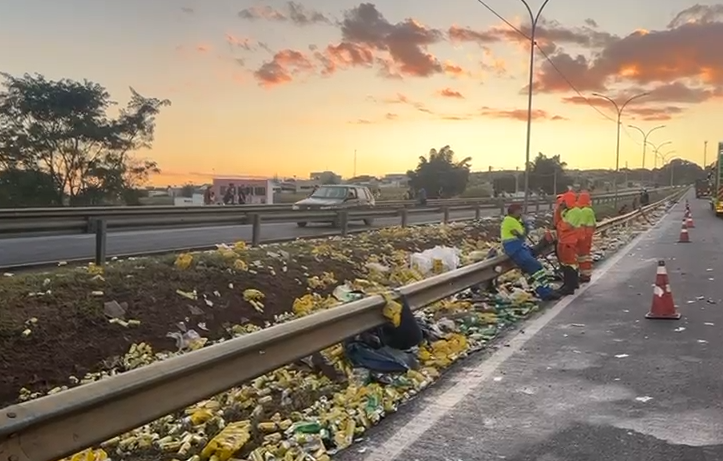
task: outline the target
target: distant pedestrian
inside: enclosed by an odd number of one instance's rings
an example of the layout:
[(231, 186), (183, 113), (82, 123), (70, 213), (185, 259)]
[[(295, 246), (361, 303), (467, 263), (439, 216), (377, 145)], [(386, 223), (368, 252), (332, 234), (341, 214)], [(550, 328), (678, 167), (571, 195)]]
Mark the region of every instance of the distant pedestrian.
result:
[(418, 201), (419, 205), (424, 206), (428, 205), (427, 204), (427, 193), (425, 188), (420, 188), (418, 192)]
[(644, 207), (650, 204), (650, 199), (648, 191), (644, 188), (641, 193), (640, 198), (640, 205)]

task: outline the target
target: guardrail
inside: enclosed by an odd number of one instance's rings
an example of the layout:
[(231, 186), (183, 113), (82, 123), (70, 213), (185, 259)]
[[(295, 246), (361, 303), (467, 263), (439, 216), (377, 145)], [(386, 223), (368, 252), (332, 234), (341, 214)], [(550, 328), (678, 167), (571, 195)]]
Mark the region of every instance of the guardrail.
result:
[[(151, 215), (155, 216), (164, 215), (185, 215), (234, 214), (241, 215), (253, 213), (264, 213), (286, 211), (292, 211), (293, 203), (284, 204), (256, 205), (239, 205), (181, 206), (158, 205), (154, 206), (108, 206), (86, 207), (61, 207), (0, 209), (0, 222), (5, 220), (24, 219), (79, 218), (135, 217)], [(428, 206), (433, 207), (471, 205), (486, 205), (492, 207), (499, 205), (500, 201), (523, 201), (518, 198), (507, 199), (487, 198), (456, 198), (452, 199), (428, 199)], [(418, 208), (418, 202), (414, 200), (387, 200), (376, 202), (375, 208)], [(618, 195), (622, 197), (639, 193), (639, 190), (621, 190)], [(549, 204), (550, 197), (538, 201)], [(593, 194), (593, 196), (614, 196), (609, 194)], [(536, 198), (532, 197), (533, 204)]]
[[(381, 312), (387, 301), (381, 296), (374, 295), (342, 306), (278, 325), (102, 380), (0, 410), (0, 458), (4, 461), (54, 461), (104, 441), (226, 390), (369, 329), (382, 325), (386, 320)], [(402, 287), (398, 293), (406, 296), (412, 309), (416, 310), (495, 277), (513, 267), (506, 255), (467, 266)], [(663, 204), (678, 193), (641, 209), (598, 223), (599, 231), (630, 221)]]
[[(328, 219), (340, 224), (340, 215), (345, 209), (334, 210), (323, 213), (311, 213), (306, 217), (299, 211), (293, 209), (291, 204), (273, 205), (197, 206), (100, 207), (0, 209), (0, 235), (14, 234), (53, 233), (62, 234), (93, 233), (99, 220), (104, 220), (108, 230), (157, 228), (187, 226), (194, 227), (252, 224), (256, 216), (263, 216), (263, 221), (280, 222), (287, 220), (302, 222), (322, 222)], [(406, 209), (408, 213), (440, 213), (444, 210), (467, 209), (504, 209), (505, 204), (520, 201), (516, 199), (449, 199), (445, 200), (431, 200), (423, 208), (413, 201), (381, 201), (374, 207), (349, 211), (352, 215), (356, 213), (361, 220), (366, 212), (370, 216), (394, 216)], [(530, 202), (536, 208), (551, 204), (551, 198)], [(614, 199), (614, 194), (593, 195), (598, 201), (610, 201)], [(618, 194), (623, 199), (637, 195), (637, 190)]]
[[(448, 205), (448, 201), (444, 201), (446, 205), (411, 208), (404, 206), (400, 208), (387, 207), (383, 209), (306, 211), (249, 212), (247, 206), (229, 207), (180, 207), (185, 210), (203, 210), (195, 213), (180, 212), (174, 207), (156, 207), (167, 211), (150, 213), (127, 207), (95, 209), (89, 208), (46, 211), (38, 212), (31, 209), (10, 211), (4, 217), (0, 209), (0, 236), (22, 236), (95, 233), (94, 263), (101, 266), (106, 262), (108, 233), (114, 231), (152, 229), (178, 227), (202, 227), (232, 225), (252, 225), (251, 246), (258, 246), (262, 241), (262, 223), (325, 223), (331, 223), (343, 237), (349, 234), (349, 221), (362, 221), (371, 225), (374, 219), (397, 218), (402, 227), (409, 226), (409, 216), (417, 214), (442, 214), (441, 222), (450, 223), (450, 213), (462, 211), (474, 212), (474, 219), (480, 219), (484, 210), (498, 209), (502, 215), (510, 202), (499, 201), (493, 204), (480, 202), (469, 205)], [(613, 202), (616, 197), (612, 194), (593, 196), (594, 204)], [(552, 206), (550, 201), (538, 201), (532, 203), (535, 211), (539, 211), (543, 206)], [(619, 194), (618, 198), (627, 199), (636, 196), (638, 192), (630, 192)], [(667, 192), (673, 188), (660, 188), (655, 193)]]

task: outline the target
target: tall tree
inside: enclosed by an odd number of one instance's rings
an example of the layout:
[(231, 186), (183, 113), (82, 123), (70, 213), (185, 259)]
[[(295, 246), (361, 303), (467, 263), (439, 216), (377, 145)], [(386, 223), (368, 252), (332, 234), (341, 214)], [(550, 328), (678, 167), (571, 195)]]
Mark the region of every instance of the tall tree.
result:
[(494, 192), (499, 193), (503, 192), (508, 193), (513, 193), (516, 191), (516, 187), (519, 185), (517, 180), (514, 174), (506, 174), (497, 177), (493, 179), (493, 186)]
[(35, 170), (27, 170), (15, 168), (11, 168), (0, 171), (0, 207), (4, 208), (19, 207), (36, 207), (59, 206), (63, 204), (58, 201), (57, 188), (52, 177), (47, 173)]
[(556, 194), (566, 190), (567, 186), (572, 183), (571, 179), (567, 176), (565, 169), (567, 164), (561, 160), (559, 155), (548, 157), (541, 153), (539, 153), (530, 166), (530, 175), (529, 182), (530, 188), (534, 191), (542, 190), (547, 194)]
[(671, 160), (661, 168), (655, 170), (656, 182), (660, 185), (679, 185), (692, 184), (698, 179), (706, 179), (706, 173), (701, 166), (693, 162), (687, 160), (675, 158)]
[(466, 188), (469, 179), (471, 158), (467, 157), (460, 161), (456, 161), (454, 152), (448, 144), (438, 150), (434, 149), (430, 150), (428, 157), (421, 156), (415, 170), (410, 170), (406, 173), (410, 179), (410, 186), (415, 190), (425, 189), (428, 198), (449, 198), (461, 194)]
[(130, 87), (131, 97), (126, 107), (121, 109), (115, 119), (108, 115), (108, 110), (116, 104), (103, 86), (86, 80), (82, 82), (65, 79), (52, 81), (39, 74), (16, 77), (7, 74), (0, 74), (4, 77), (3, 90), (0, 94), (0, 169), (6, 170), (13, 169), (42, 172), (50, 176), (55, 187), (56, 201), (62, 203), (65, 196), (69, 197), (71, 204), (91, 204), (121, 200), (128, 189), (136, 187), (159, 170), (155, 162), (139, 160), (133, 156), (137, 151), (151, 147), (154, 137), (156, 118), (162, 107), (169, 105), (171, 101), (144, 97)]

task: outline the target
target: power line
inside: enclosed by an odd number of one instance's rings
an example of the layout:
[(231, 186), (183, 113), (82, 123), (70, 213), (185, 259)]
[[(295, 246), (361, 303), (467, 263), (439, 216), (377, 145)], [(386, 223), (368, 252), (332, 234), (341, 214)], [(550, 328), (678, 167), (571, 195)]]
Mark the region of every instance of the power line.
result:
[[(597, 107), (585, 96), (580, 92), (556, 65), (554, 62), (540, 46), (534, 40), (534, 45), (552, 67), (574, 92), (585, 101), (585, 103), (605, 118), (613, 122), (617, 123), (617, 120), (606, 114)], [(532, 38), (523, 32), (498, 13), (483, 0), (476, 0), (480, 4), (496, 17), (517, 33), (532, 43)], [(630, 134), (625, 126), (623, 124), (623, 130), (630, 139), (639, 144)]]
[(576, 88), (564, 74), (556, 65), (543, 49), (536, 43), (535, 45), (538, 50), (553, 68), (568, 85), (576, 94), (584, 100), (587, 105), (588, 105), (601, 115), (611, 121), (617, 123), (616, 119), (613, 118), (603, 112), (596, 106)]

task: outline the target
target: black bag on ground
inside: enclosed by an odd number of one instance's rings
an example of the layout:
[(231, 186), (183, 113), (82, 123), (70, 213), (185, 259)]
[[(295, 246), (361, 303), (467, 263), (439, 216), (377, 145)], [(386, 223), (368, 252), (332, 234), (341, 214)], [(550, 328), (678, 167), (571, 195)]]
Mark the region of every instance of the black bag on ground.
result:
[(400, 323), (398, 327), (394, 327), (390, 322), (380, 327), (378, 333), (382, 343), (387, 346), (397, 349), (404, 350), (409, 349), (418, 345), (422, 342), (423, 338), (422, 331), (411, 309), (405, 296), (401, 296), (399, 300), (402, 306)]

